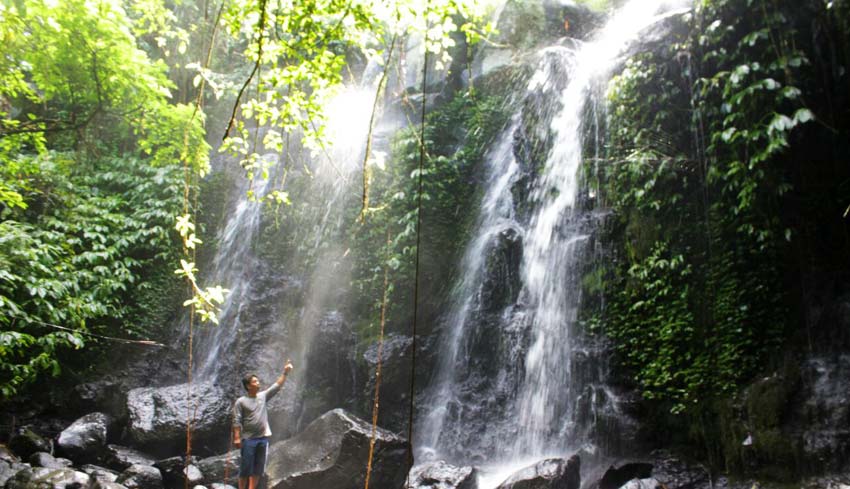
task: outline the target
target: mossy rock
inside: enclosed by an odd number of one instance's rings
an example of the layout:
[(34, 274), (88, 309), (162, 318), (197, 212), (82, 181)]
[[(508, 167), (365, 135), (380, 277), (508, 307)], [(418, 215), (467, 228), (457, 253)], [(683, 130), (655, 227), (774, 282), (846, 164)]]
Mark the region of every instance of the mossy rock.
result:
[(789, 409), (792, 397), (799, 389), (800, 383), (799, 370), (788, 366), (783, 371), (761, 379), (750, 385), (746, 390), (744, 395), (747, 417), (751, 428), (760, 431), (771, 429), (780, 426)]

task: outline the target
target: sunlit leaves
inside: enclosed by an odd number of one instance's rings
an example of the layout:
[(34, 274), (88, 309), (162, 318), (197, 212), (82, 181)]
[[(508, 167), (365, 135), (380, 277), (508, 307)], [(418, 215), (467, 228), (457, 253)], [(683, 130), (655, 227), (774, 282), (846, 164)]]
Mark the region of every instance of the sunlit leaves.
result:
[(195, 264), (181, 258), (179, 267), (174, 273), (189, 282), (193, 289), (193, 293), (191, 297), (182, 303), (184, 307), (191, 306), (194, 314), (197, 314), (202, 321), (218, 324), (219, 305), (223, 304), (225, 296), (228, 291), (220, 286), (215, 286), (202, 289), (198, 284), (197, 277), (198, 270)]
[[(491, 30), (482, 20), (485, 10), (484, 2), (460, 0), (435, 0), (426, 3), (410, 0), (383, 2), (371, 0), (318, 0), (269, 2), (255, 0), (230, 4), (223, 24), (230, 35), (245, 42), (245, 57), (260, 68), (239, 108), (241, 118), (253, 120), (257, 126), (279, 129), (279, 132), (266, 132), (264, 147), (278, 151), (287, 151), (284, 134), (294, 134), (302, 138), (301, 144), (316, 154), (326, 151), (328, 144), (324, 123), (327, 105), (338, 93), (344, 80), (346, 63), (363, 57), (385, 68), (391, 39), (417, 39), (421, 50), (427, 49), (432, 57), (436, 56), (438, 67), (446, 66), (450, 59), (449, 50), (456, 43), (452, 35), (462, 30), (473, 43)], [(242, 157), (242, 164), (251, 179), (265, 173), (255, 140), (243, 120), (237, 120), (222, 148)]]

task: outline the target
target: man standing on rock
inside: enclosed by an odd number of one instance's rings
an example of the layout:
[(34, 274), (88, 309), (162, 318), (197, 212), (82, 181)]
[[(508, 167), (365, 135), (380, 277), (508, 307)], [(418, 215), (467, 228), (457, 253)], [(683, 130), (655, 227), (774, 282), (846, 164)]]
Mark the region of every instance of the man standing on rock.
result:
[(273, 385), (261, 392), (259, 378), (254, 374), (249, 374), (244, 377), (242, 383), (248, 394), (237, 399), (234, 407), (233, 434), (233, 444), (240, 449), (241, 458), (238, 483), (239, 489), (256, 489), (259, 481), (264, 473), (271, 432), (268, 420), (267, 401), (279, 392), (293, 366), (290, 360), (287, 360), (283, 372)]

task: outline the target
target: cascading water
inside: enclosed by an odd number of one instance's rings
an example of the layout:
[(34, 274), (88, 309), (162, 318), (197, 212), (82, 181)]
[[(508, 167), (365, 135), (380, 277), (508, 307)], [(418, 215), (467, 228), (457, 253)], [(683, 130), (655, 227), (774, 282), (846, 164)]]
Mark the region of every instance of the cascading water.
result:
[[(456, 435), (444, 431), (444, 424), (448, 421), (462, 422), (466, 425), (476, 422), (480, 414), (477, 409), (465, 412), (473, 404), (464, 398), (472, 391), (482, 388), (498, 391), (503, 390), (492, 386), (468, 385), (473, 382), (491, 380), (486, 376), (474, 371), (475, 367), (459, 360), (470, 358), (468, 348), (471, 343), (481, 340), (479, 331), (471, 332), (464, 328), (470, 321), (470, 316), (480, 309), (482, 295), (486, 277), (486, 258), (491, 255), (494, 247), (498, 246), (500, 237), (515, 237), (521, 230), (516, 220), (511, 190), (518, 172), (518, 166), (512, 154), (513, 133), (519, 121), (516, 116), (488, 156), (488, 169), (487, 190), (482, 203), (474, 239), (467, 247), (462, 262), (463, 278), (454, 295), (459, 299), (454, 305), (447, 321), (448, 339), (437, 375), (431, 403), (432, 408), (423, 421), (421, 445), (425, 452), (425, 458), (432, 458), (433, 450), (446, 442), (440, 435)], [(476, 334), (476, 338), (468, 338), (469, 333)], [(460, 379), (466, 379), (467, 385), (462, 385)]]
[[(229, 290), (219, 316), (219, 322), (227, 327), (209, 327), (207, 334), (202, 335), (196, 346), (199, 353), (196, 367), (198, 379), (215, 381), (218, 370), (220, 354), (229, 350), (240, 327), (239, 309), (247, 293), (251, 278), (255, 272), (257, 260), (251, 248), (259, 228), (262, 207), (248, 197), (248, 189), (252, 190), (254, 196), (262, 199), (269, 181), (260, 179), (252, 181), (243, 178), (238, 188), (238, 200), (226, 223), (216, 236), (219, 244), (206, 282), (221, 285)], [(276, 155), (267, 155), (263, 157), (270, 163), (275, 163)]]
[[(576, 400), (583, 388), (571, 362), (577, 343), (574, 332), (581, 300), (580, 277), (594, 227), (592, 212), (583, 205), (580, 171), (584, 145), (598, 145), (598, 131), (588, 131), (583, 117), (596, 102), (593, 87), (606, 82), (624, 49), (639, 38), (641, 31), (683, 2), (655, 0), (632, 0), (616, 13), (593, 40), (573, 48), (559, 45), (542, 49), (539, 64), (528, 85), (523, 104), (488, 156), (489, 186), (481, 207), (478, 223), (463, 260), (463, 279), (457, 288), (457, 299), (446, 322), (445, 345), (428, 397), (430, 409), (420, 418), (418, 453), (424, 459), (442, 458), (457, 464), (523, 465), (548, 455), (560, 456), (584, 443), (582, 426), (577, 426)], [(487, 291), (496, 281), (492, 276), (493, 263), (513, 260), (521, 254), (518, 278), (519, 292), (503, 304), (491, 304)], [(528, 127), (543, 124), (543, 144), (550, 148), (539, 161), (516, 162), (525, 156), (520, 140), (528, 138)], [(532, 183), (525, 203), (529, 209), (525, 216), (515, 204), (513, 194), (522, 193), (518, 168), (526, 166)], [(482, 481), (483, 486), (501, 482), (501, 473)], [(494, 285), (511, 287), (511, 281)], [(483, 351), (491, 358), (479, 358)]]
[[(302, 385), (316, 354), (313, 345), (324, 326), (338, 326), (342, 323), (337, 311), (347, 290), (337, 285), (346, 282), (351, 260), (345, 259), (349, 245), (346, 228), (354, 223), (352, 211), (360, 202), (360, 180), (369, 120), (375, 95), (373, 87), (344, 89), (325, 109), (327, 117), (325, 133), (330, 145), (311, 152), (298, 147), (287, 155), (268, 154), (262, 157), (270, 168), (270, 180), (255, 179), (252, 183), (238, 175), (237, 199), (217, 237), (218, 246), (204, 283), (220, 285), (230, 290), (219, 314), (220, 325), (197, 329), (195, 380), (215, 382), (232, 368), (257, 371), (263, 379), (275, 376), (288, 356), (296, 366), (288, 382), (294, 393), (286, 398), (287, 425), (292, 426), (317, 413), (301, 413)], [(288, 244), (274, 244), (288, 247), (287, 264), (268, 263), (258, 252), (265, 204), (248, 198), (249, 187), (257, 201), (282, 180), (286, 181), (284, 189), (290, 192), (294, 204), (281, 210)], [(393, 123), (383, 121), (384, 126), (377, 128), (373, 154), (386, 149), (382, 134), (394, 128)], [(224, 381), (236, 388), (237, 380), (230, 375)]]

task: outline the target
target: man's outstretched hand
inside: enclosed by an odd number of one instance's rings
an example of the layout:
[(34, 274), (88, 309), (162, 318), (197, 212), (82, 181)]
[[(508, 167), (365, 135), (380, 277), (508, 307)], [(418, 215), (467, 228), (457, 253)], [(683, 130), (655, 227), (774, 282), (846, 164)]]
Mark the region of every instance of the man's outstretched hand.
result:
[(276, 382), (279, 386), (282, 386), (286, 379), (288, 373), (294, 368), (291, 362), (292, 361), (288, 359), (285, 364), (283, 373), (279, 377)]

